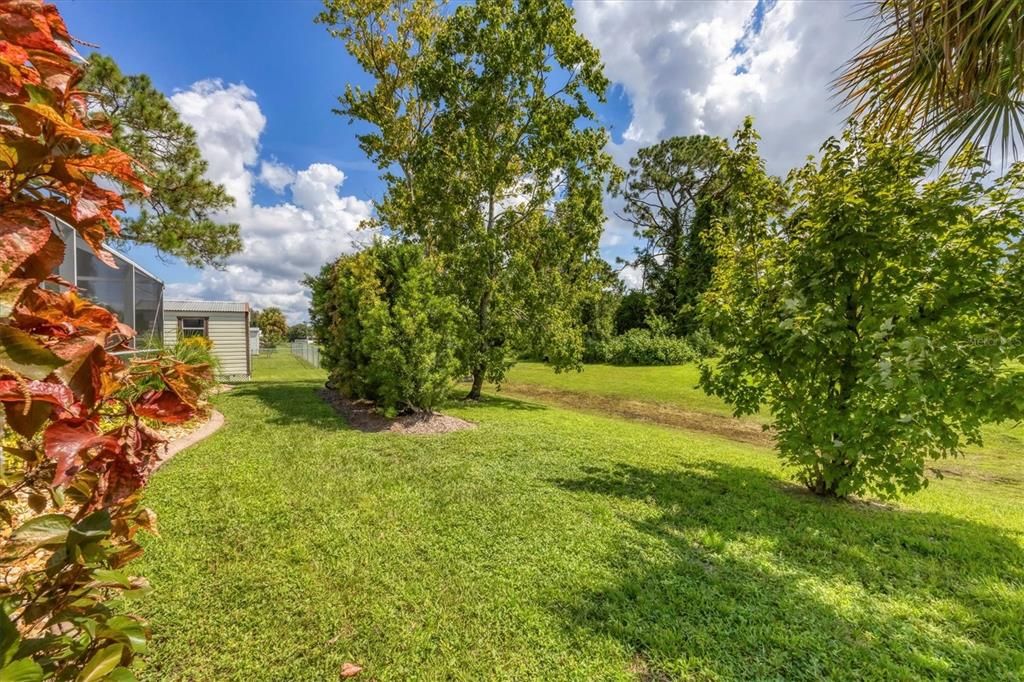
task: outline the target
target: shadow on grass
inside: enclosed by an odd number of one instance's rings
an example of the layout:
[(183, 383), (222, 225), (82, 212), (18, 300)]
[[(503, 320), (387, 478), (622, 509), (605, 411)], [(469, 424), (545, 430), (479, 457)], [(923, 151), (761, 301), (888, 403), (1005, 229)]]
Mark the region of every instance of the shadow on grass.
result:
[(480, 401), (468, 400), (459, 400), (455, 402), (459, 407), (470, 408), (483, 408), (495, 407), (515, 411), (542, 411), (550, 409), (545, 405), (517, 398), (508, 397), (491, 393), (485, 393)]
[[(356, 430), (317, 394), (323, 383), (313, 380), (264, 380), (266, 381), (235, 385), (230, 394), (241, 397), (252, 397), (276, 413), (274, 417), (267, 419), (266, 423), (277, 425), (297, 425), (304, 424), (332, 430)], [(510, 398), (485, 395), (481, 401), (452, 400), (449, 404), (454, 407), (474, 409), (485, 408), (498, 408), (515, 411), (540, 411), (550, 409), (543, 405)]]
[(915, 678), (1018, 679), (1024, 667), (1024, 556), (1020, 542), (1002, 530), (944, 515), (822, 500), (785, 485), (760, 470), (708, 462), (681, 469), (654, 470), (626, 465), (584, 469), (581, 478), (554, 481), (559, 487), (577, 493), (619, 499), (615, 506), (636, 532), (625, 532), (620, 553), (608, 559), (612, 581), (601, 589), (581, 594), (566, 590), (566, 601), (555, 606), (571, 628), (616, 639), (635, 656), (631, 669), (639, 679), (709, 678), (750, 679), (911, 679)]
[(321, 385), (315, 381), (292, 381), (265, 381), (241, 385), (232, 390), (230, 394), (242, 397), (253, 397), (276, 414), (265, 422), (276, 425), (309, 425), (328, 430), (353, 430), (345, 421), (315, 393)]

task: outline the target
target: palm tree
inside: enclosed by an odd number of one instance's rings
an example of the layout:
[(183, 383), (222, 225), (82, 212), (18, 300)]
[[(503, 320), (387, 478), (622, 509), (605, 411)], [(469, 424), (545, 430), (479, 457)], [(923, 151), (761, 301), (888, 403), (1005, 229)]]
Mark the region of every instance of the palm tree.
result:
[(889, 129), (911, 126), (923, 141), (934, 143), (941, 151), (969, 142), (991, 148), (998, 138), (1005, 158), (1008, 152), (1015, 157), (1024, 141), (1024, 0), (876, 0), (870, 4), (871, 15), (878, 24), (863, 48), (847, 63), (844, 73), (832, 84), (840, 97), (853, 107), (854, 116)]

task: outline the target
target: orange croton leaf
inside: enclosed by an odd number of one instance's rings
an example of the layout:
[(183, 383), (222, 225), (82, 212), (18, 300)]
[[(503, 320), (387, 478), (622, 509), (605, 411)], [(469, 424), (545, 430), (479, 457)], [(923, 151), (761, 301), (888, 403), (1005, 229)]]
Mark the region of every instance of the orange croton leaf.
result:
[(195, 414), (194, 408), (184, 401), (173, 390), (164, 390), (160, 391), (150, 391), (144, 394), (140, 400), (133, 405), (134, 412), (139, 416), (151, 418), (164, 423), (173, 424), (183, 423), (192, 418)]
[(0, 402), (24, 403), (27, 395), (33, 401), (42, 401), (59, 407), (67, 411), (75, 410), (76, 399), (72, 391), (65, 384), (44, 380), (23, 382), (13, 379), (0, 379)]
[(94, 448), (113, 449), (118, 447), (117, 439), (101, 433), (95, 422), (89, 419), (73, 418), (52, 422), (44, 432), (43, 441), (45, 455), (57, 463), (52, 485), (57, 486), (64, 485), (70, 476), (77, 472), (79, 455)]
[[(70, 39), (63, 21), (59, 17), (53, 17), (51, 13), (47, 13), (42, 3), (35, 0), (5, 0), (0, 6), (0, 30), (4, 39), (23, 48), (40, 50), (49, 52), (68, 53)], [(63, 44), (57, 43), (56, 36)]]
[(51, 274), (63, 260), (65, 252), (65, 244), (56, 234), (51, 231), (49, 238), (44, 246), (38, 251), (30, 255), (21, 265), (15, 273), (15, 278), (32, 280), (38, 283), (45, 280), (64, 284), (70, 288), (70, 284)]
[(53, 381), (33, 381), (25, 383), (12, 379), (0, 380), (0, 402), (4, 407), (8, 423), (16, 432), (27, 438), (33, 437), (41, 426), (55, 411), (60, 416), (75, 417), (80, 407), (73, 393), (66, 385)]
[(43, 249), (52, 234), (52, 230), (49, 220), (39, 211), (25, 207), (14, 207), (0, 212), (0, 283), (7, 279), (23, 263), (33, 254)]
[(41, 126), (44, 122), (53, 125), (55, 136), (76, 139), (84, 143), (100, 144), (108, 140), (109, 136), (101, 132), (87, 129), (76, 125), (77, 121), (72, 117), (67, 117), (49, 105), (37, 102), (26, 102), (22, 103), (13, 103), (9, 105), (11, 113), (15, 116), (26, 130), (42, 130)]
[(133, 187), (139, 191), (148, 194), (150, 190), (135, 173), (133, 158), (120, 150), (111, 148), (101, 153), (87, 156), (63, 158), (60, 163), (66, 171), (69, 178), (81, 181), (89, 180), (92, 174), (103, 174)]

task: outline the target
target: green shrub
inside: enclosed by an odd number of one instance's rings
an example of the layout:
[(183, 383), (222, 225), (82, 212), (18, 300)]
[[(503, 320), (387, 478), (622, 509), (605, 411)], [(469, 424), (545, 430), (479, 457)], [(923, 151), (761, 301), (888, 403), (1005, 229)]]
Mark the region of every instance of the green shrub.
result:
[(347, 397), (372, 400), (387, 415), (413, 410), (431, 411), (445, 399), (459, 373), (457, 356), (457, 306), (453, 298), (436, 293), (436, 263), (425, 257), (419, 244), (379, 242), (359, 253), (342, 257), (324, 267), (317, 277), (307, 280), (313, 291), (312, 320), (313, 332), (321, 344), (321, 364), (329, 373), (329, 383)]
[(675, 365), (695, 361), (697, 355), (686, 340), (666, 335), (656, 335), (647, 329), (632, 329), (623, 334), (612, 338), (593, 349), (597, 361), (618, 365)]

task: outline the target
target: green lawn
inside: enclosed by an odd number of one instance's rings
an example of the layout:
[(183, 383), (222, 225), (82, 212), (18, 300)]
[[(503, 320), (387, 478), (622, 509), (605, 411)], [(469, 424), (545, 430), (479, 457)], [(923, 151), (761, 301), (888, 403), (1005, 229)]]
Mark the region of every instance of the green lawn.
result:
[[(588, 406), (587, 399), (602, 398), (591, 406), (595, 409), (612, 410), (621, 402), (640, 403), (645, 407), (666, 407), (715, 415), (731, 415), (731, 409), (722, 401), (706, 394), (697, 387), (699, 375), (696, 365), (661, 367), (628, 367), (605, 365), (586, 365), (583, 370), (557, 373), (544, 364), (528, 362), (516, 365), (510, 373), (504, 390), (511, 395), (524, 395), (561, 404)], [(983, 426), (983, 447), (968, 447), (965, 458), (935, 463), (933, 467), (948, 476), (962, 476), (973, 475), (999, 479), (1018, 484), (1024, 489), (1024, 424), (1005, 422)], [(754, 425), (763, 423), (769, 416), (765, 413), (740, 420)]]
[(714, 414), (731, 415), (731, 410), (724, 402), (706, 394), (698, 388), (699, 373), (695, 365), (687, 365), (660, 367), (626, 367), (607, 365), (587, 365), (583, 371), (553, 372), (549, 366), (534, 362), (524, 362), (516, 365), (511, 372), (508, 381), (509, 388), (524, 385), (533, 385), (616, 398), (651, 401), (673, 405), (685, 409), (702, 411)]
[(157, 680), (332, 680), (346, 660), (365, 666), (361, 679), (492, 679), (587, 680), (896, 678), (1020, 679), (1024, 672), (1024, 485), (975, 475), (946, 479), (895, 507), (819, 501), (788, 484), (770, 450), (710, 436), (505, 398), (490, 398), (479, 406), (453, 405), (446, 411), (479, 423), (476, 430), (432, 437), (350, 431), (313, 393), (323, 376), (281, 353), (256, 365), (256, 381), (215, 398), (228, 423), (217, 435), (173, 459), (151, 482), (146, 501), (160, 515), (161, 537), (146, 540), (146, 556), (136, 565), (154, 584), (156, 592), (140, 604), (156, 635), (142, 678)]

